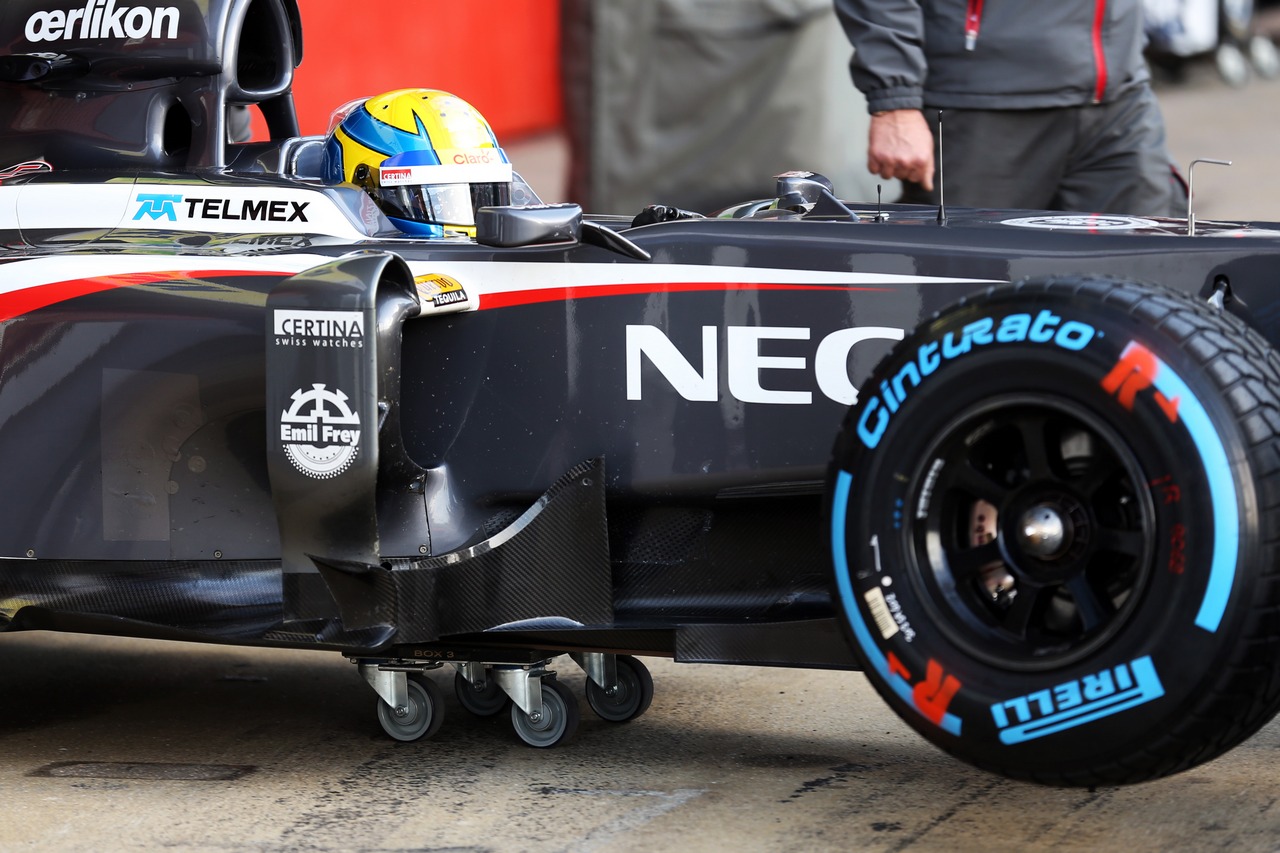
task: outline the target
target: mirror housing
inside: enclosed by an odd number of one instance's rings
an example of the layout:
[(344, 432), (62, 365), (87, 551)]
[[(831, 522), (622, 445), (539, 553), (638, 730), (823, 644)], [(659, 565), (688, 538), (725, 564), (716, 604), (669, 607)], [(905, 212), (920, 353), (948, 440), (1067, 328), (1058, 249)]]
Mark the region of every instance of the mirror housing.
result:
[(492, 206), (479, 208), (476, 213), (476, 239), (479, 244), (504, 248), (564, 242), (578, 242), (581, 236), (583, 211), (579, 205), (566, 203), (522, 206)]

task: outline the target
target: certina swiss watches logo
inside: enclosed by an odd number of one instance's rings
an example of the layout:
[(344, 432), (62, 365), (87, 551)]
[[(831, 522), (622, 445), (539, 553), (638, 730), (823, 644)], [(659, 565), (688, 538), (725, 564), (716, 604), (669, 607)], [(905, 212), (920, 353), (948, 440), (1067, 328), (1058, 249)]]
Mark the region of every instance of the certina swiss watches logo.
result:
[(282, 310), (274, 311), (273, 320), (274, 343), (278, 346), (344, 348), (363, 348), (365, 327), (364, 316), (361, 312), (310, 310)]
[(308, 222), (306, 211), (310, 201), (251, 199), (233, 199), (213, 197), (187, 197), (180, 194), (158, 193), (138, 193), (135, 199), (138, 205), (132, 221), (148, 220), (153, 221), (178, 221), (181, 216), (191, 220), (220, 220), (278, 222)]
[(324, 383), (316, 383), (309, 389), (298, 389), (291, 396), (292, 403), (281, 415), (280, 437), (285, 453), (300, 472), (315, 479), (328, 479), (340, 475), (350, 466), (358, 451), (361, 434), (359, 417), (348, 404), (348, 396), (338, 389), (329, 390)]
[(33, 13), (26, 21), (24, 35), (29, 42), (48, 42), (68, 40), (127, 39), (157, 39), (172, 40), (178, 37), (180, 14), (176, 6), (137, 6), (117, 5), (115, 0), (87, 0), (83, 7), (66, 10), (44, 10)]

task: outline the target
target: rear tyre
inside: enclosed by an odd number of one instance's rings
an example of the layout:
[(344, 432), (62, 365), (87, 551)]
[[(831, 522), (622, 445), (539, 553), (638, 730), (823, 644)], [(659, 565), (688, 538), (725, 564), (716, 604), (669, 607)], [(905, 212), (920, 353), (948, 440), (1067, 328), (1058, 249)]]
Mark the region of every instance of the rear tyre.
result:
[(1185, 769), (1222, 753), (1266, 724), (1280, 705), (1280, 628), (1270, 614), (1279, 602), (1280, 452), (1280, 358), (1265, 341), (1235, 318), (1161, 287), (1089, 278), (1062, 278), (1000, 288), (947, 310), (912, 334), (876, 370), (837, 441), (830, 494), (831, 541), (839, 607), (868, 676), (899, 714), (935, 744), (976, 765), (1024, 780), (1081, 785), (1138, 781)]

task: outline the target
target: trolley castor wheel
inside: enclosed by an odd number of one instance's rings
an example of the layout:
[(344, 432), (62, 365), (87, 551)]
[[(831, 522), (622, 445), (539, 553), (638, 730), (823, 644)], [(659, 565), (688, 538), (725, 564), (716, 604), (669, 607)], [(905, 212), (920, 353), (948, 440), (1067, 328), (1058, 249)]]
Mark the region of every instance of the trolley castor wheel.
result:
[(465, 678), (462, 672), (456, 672), (454, 682), (454, 689), (459, 702), (466, 711), (478, 717), (491, 717), (499, 714), (506, 709), (510, 701), (509, 698), (493, 678), (486, 678), (479, 687)]
[(439, 730), (443, 720), (443, 703), (441, 690), (431, 679), (417, 675), (407, 678), (407, 704), (399, 709), (394, 709), (381, 698), (377, 699), (377, 717), (385, 733), (399, 741), (408, 742), (431, 736)]
[(589, 706), (602, 719), (613, 722), (626, 722), (642, 715), (649, 707), (653, 697), (654, 689), (653, 679), (646, 666), (633, 656), (620, 654), (616, 659), (616, 683), (612, 690), (608, 690), (591, 680), (587, 679), (585, 692)]
[(512, 722), (517, 735), (528, 745), (538, 748), (547, 748), (555, 746), (571, 738), (576, 731), (581, 716), (576, 698), (568, 688), (553, 678), (543, 678), (541, 682), (541, 710), (532, 715), (526, 714), (520, 707), (513, 705), (511, 709)]

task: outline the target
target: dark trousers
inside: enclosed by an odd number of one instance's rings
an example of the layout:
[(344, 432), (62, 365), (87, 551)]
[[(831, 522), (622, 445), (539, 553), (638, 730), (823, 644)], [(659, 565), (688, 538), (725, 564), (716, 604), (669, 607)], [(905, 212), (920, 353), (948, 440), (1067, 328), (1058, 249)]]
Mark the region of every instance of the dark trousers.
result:
[[(1185, 215), (1186, 196), (1166, 149), (1164, 125), (1154, 93), (1144, 84), (1109, 104), (1034, 110), (949, 110), (942, 112), (945, 193), (948, 206), (1039, 209), (1149, 216)], [(903, 202), (937, 204), (939, 175), (935, 172), (933, 193), (926, 193), (917, 185), (904, 182)], [(938, 111), (927, 108), (925, 112), (936, 139), (938, 134)]]

